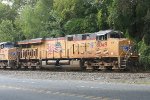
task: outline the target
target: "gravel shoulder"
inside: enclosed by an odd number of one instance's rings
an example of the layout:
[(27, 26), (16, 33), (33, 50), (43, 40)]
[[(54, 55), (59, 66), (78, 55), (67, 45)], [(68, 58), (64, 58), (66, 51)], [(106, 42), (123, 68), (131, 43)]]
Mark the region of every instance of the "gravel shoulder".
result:
[(150, 85), (150, 73), (115, 73), (93, 72), (62, 72), (46, 71), (14, 71), (4, 70), (0, 70), (0, 76), (6, 76), (10, 78), (28, 79), (32, 79), (49, 80), (76, 80), (91, 81), (100, 82), (113, 83), (117, 83), (134, 84), (139, 84)]

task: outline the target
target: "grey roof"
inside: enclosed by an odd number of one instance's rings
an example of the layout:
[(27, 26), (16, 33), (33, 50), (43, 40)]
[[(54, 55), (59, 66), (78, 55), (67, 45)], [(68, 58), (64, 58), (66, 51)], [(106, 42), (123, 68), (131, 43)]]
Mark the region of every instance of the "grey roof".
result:
[(5, 44), (9, 42), (0, 42), (0, 46), (1, 44)]
[(0, 45), (10, 43), (14, 43), (12, 42), (0, 42)]
[(31, 39), (31, 41), (34, 40), (42, 40), (44, 38), (34, 38), (36, 39)]
[(110, 33), (114, 32), (112, 31), (114, 30), (105, 30), (103, 31), (96, 32), (93, 34), (100, 35), (104, 35)]
[(44, 38), (35, 38), (37, 39), (32, 39), (28, 40), (18, 41), (18, 44), (30, 44), (42, 42), (42, 39)]

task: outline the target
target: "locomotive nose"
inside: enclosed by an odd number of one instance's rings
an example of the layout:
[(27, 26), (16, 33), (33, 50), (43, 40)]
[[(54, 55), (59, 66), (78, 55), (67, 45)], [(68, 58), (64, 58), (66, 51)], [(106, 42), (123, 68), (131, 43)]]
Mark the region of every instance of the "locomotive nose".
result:
[(127, 40), (124, 40), (120, 41), (120, 45), (121, 53), (125, 55), (135, 56), (139, 54), (137, 53), (136, 49), (137, 51), (135, 43), (131, 41), (126, 39)]

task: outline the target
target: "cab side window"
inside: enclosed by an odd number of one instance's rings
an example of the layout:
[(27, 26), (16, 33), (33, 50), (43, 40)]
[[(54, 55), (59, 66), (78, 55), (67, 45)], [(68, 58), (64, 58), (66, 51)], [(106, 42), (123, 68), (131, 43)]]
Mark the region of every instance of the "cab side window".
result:
[(3, 49), (4, 48), (4, 44), (1, 44), (0, 47), (0, 49)]
[(86, 34), (87, 35), (82, 35), (82, 40), (86, 40), (90, 39), (90, 35)]
[(10, 43), (6, 43), (8, 44), (5, 44), (5, 48), (13, 48), (14, 46), (14, 45)]
[(86, 35), (82, 35), (82, 40), (86, 40)]
[(119, 33), (111, 33), (110, 36), (110, 38), (123, 38), (124, 37), (123, 34)]
[(69, 41), (73, 41), (73, 37), (67, 37), (68, 42)]
[(96, 40), (102, 40), (100, 41), (107, 40), (107, 34), (104, 35), (96, 36)]

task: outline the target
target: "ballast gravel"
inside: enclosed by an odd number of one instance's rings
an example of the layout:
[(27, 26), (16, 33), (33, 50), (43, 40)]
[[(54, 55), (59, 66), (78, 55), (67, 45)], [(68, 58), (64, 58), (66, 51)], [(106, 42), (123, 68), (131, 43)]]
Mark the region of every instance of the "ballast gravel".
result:
[(130, 73), (124, 72), (126, 73), (110, 72), (70, 72), (72, 71), (67, 72), (49, 71), (20, 71), (0, 70), (0, 76), (6, 76), (10, 78), (16, 78), (25, 79), (29, 79), (52, 80), (76, 80), (93, 81), (100, 82), (115, 83), (119, 83), (136, 84), (143, 84), (150, 85), (150, 73)]

